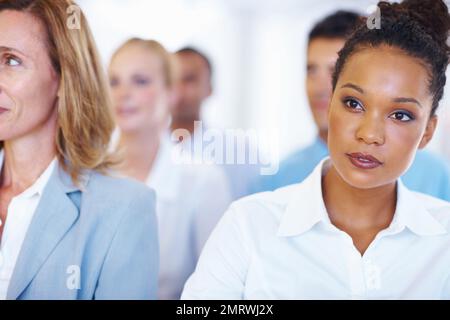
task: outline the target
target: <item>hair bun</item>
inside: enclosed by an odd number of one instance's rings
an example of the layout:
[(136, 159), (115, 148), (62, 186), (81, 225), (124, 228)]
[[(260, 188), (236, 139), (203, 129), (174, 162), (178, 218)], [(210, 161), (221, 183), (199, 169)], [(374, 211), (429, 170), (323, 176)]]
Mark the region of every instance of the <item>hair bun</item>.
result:
[(450, 17), (447, 5), (441, 0), (404, 0), (401, 4), (395, 3), (391, 3), (384, 1), (379, 2), (378, 6), (380, 7), (382, 19), (385, 18), (400, 19), (399, 16), (405, 16), (411, 19), (413, 19), (423, 27), (430, 36), (438, 42), (441, 46), (446, 47), (446, 51), (450, 51), (447, 42), (450, 29)]
[(428, 30), (431, 36), (443, 45), (447, 45), (447, 41), (450, 28), (450, 17), (447, 5), (441, 0), (404, 0), (401, 5), (407, 10), (411, 17), (416, 19), (423, 27)]

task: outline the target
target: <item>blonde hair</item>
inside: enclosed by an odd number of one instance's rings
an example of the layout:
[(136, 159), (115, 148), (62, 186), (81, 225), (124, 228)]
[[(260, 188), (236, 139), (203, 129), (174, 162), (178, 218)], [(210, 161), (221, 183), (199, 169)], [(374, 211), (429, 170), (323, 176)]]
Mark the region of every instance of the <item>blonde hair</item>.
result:
[(167, 51), (164, 46), (157, 41), (153, 40), (146, 40), (139, 38), (131, 38), (124, 43), (116, 50), (111, 59), (112, 62), (116, 56), (123, 50), (129, 47), (134, 46), (139, 46), (145, 49), (150, 51), (158, 57), (161, 62), (163, 75), (165, 82), (166, 86), (170, 88), (173, 86), (175, 77), (174, 74), (174, 65), (173, 58), (172, 54)]
[[(56, 147), (58, 160), (61, 165), (71, 176), (74, 182), (78, 183), (83, 170), (90, 169), (105, 173), (116, 162), (116, 158), (108, 152), (109, 141), (114, 128), (108, 84), (102, 67), (94, 40), (87, 21), (80, 8), (71, 0), (0, 0), (0, 11), (7, 10), (14, 10), (28, 13), (40, 20), (46, 29), (48, 53), (55, 71), (59, 74), (60, 78), (57, 107), (58, 117), (58, 127), (56, 135)], [(77, 19), (74, 27), (69, 25), (69, 18)], [(70, 16), (69, 12), (77, 14), (79, 16)]]

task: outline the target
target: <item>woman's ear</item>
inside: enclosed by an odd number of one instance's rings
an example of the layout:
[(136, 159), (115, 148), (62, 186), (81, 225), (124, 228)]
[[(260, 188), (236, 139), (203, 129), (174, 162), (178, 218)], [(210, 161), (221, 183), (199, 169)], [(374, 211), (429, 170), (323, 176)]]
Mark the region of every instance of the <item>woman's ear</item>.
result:
[(423, 149), (429, 142), (432, 138), (435, 132), (437, 126), (438, 120), (438, 119), (437, 115), (433, 115), (429, 120), (426, 127), (425, 132), (419, 145), (419, 149)]

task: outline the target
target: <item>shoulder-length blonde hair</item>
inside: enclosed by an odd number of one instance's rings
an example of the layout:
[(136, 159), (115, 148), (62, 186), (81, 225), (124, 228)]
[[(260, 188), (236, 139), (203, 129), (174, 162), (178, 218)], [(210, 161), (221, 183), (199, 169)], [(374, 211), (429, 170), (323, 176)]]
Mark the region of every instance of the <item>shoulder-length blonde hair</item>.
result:
[(102, 67), (94, 40), (87, 21), (80, 8), (71, 0), (0, 0), (0, 11), (7, 10), (14, 10), (28, 13), (41, 21), (46, 29), (48, 53), (54, 68), (60, 77), (60, 82), (57, 105), (58, 111), (58, 128), (55, 140), (58, 160), (61, 165), (71, 176), (75, 183), (79, 182), (79, 177), (83, 170), (90, 169), (105, 172), (115, 163), (115, 158), (108, 151), (109, 141), (114, 128), (108, 84)]

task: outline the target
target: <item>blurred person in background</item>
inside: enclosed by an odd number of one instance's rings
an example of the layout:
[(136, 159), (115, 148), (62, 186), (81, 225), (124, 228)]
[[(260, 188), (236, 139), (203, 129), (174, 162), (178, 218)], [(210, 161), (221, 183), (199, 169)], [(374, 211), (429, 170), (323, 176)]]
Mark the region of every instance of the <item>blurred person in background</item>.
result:
[(177, 91), (176, 94), (176, 100), (171, 106), (171, 114), (172, 118), (171, 125), (171, 129), (174, 130), (181, 128), (188, 130), (192, 135), (194, 132), (194, 125), (195, 121), (201, 121), (202, 106), (207, 98), (211, 96), (213, 91), (212, 82), (212, 65), (208, 57), (197, 49), (190, 47), (186, 47), (179, 50), (175, 53), (175, 62), (177, 69), (175, 83)]
[[(213, 73), (213, 69), (211, 61), (204, 53), (197, 49), (192, 47), (185, 47), (175, 52), (176, 64), (178, 68), (176, 82), (176, 92), (174, 102), (171, 107), (172, 122), (171, 127), (172, 131), (179, 129), (185, 129), (193, 136), (201, 133), (196, 131), (195, 123), (198, 122), (202, 130), (214, 129), (209, 127), (202, 122), (202, 107), (207, 99), (212, 95), (213, 91), (212, 79)], [(229, 181), (233, 199), (237, 199), (250, 193), (250, 184), (256, 177), (260, 168), (259, 160), (255, 163), (250, 163), (251, 154), (256, 155), (259, 157), (257, 143), (248, 136), (244, 136), (245, 130), (240, 137), (237, 129), (228, 131), (219, 129), (218, 133), (223, 140), (223, 158), (220, 159), (221, 163), (214, 163), (223, 169)], [(205, 160), (202, 154), (195, 154), (191, 142), (189, 151), (198, 159), (200, 158)], [(233, 152), (231, 163), (227, 163), (227, 152)], [(214, 160), (214, 154), (211, 158), (206, 159), (206, 160)], [(226, 145), (232, 141), (233, 145)], [(202, 147), (207, 148), (207, 143)], [(245, 148), (239, 148), (241, 144)], [(245, 154), (237, 154), (242, 151)]]
[(79, 299), (156, 299), (159, 258), (154, 192), (144, 185), (131, 180), (112, 177), (112, 170), (116, 162), (115, 156), (108, 151), (110, 136), (114, 128), (108, 85), (89, 26), (83, 13), (79, 10), (79, 28), (69, 28), (67, 24), (67, 8), (76, 6), (75, 2), (68, 0), (0, 0), (0, 239), (0, 299), (66, 300)]
[(218, 220), (230, 202), (228, 182), (223, 172), (215, 166), (210, 166), (179, 164), (174, 157), (176, 153), (168, 132), (170, 124), (169, 104), (173, 96), (173, 66), (170, 55), (161, 44), (155, 41), (133, 38), (122, 45), (113, 55), (109, 69), (110, 83), (113, 99), (113, 109), (118, 127), (112, 143), (124, 157), (124, 163), (118, 170), (124, 175), (145, 183), (156, 191), (160, 246), (160, 270), (158, 295), (159, 299), (179, 299), (185, 281), (193, 271), (203, 245)]
[[(306, 90), (309, 104), (318, 132), (318, 136), (310, 146), (295, 152), (282, 161), (278, 173), (271, 176), (263, 176), (257, 179), (252, 188), (253, 192), (273, 190), (291, 184), (300, 182), (308, 176), (319, 162), (328, 155), (327, 139), (328, 131), (328, 110), (332, 92), (331, 83), (331, 78), (338, 55), (348, 37), (352, 32), (359, 19), (359, 15), (353, 12), (339, 11), (325, 18), (314, 26), (308, 36)], [(423, 192), (450, 202), (450, 168), (445, 159), (428, 151), (421, 150), (417, 153), (413, 164), (402, 178), (404, 184), (413, 190)]]

